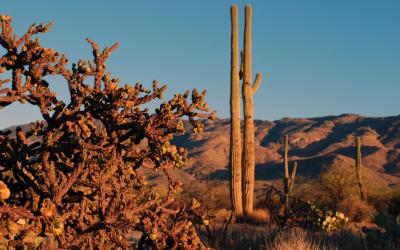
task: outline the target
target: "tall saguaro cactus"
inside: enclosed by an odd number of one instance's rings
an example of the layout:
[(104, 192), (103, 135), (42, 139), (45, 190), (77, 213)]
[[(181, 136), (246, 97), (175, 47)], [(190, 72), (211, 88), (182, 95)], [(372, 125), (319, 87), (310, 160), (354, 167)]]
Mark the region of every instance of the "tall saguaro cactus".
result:
[(244, 214), (251, 214), (253, 210), (254, 194), (255, 163), (254, 146), (254, 105), (253, 96), (259, 87), (261, 82), (262, 74), (257, 72), (254, 83), (252, 83), (252, 70), (251, 33), (251, 25), (252, 9), (250, 5), (246, 5), (245, 10), (244, 48), (243, 59), (243, 77), (242, 92), (244, 112), (244, 124), (243, 157), (243, 198)]
[(290, 193), (294, 185), (295, 178), (297, 170), (297, 163), (295, 160), (291, 176), (289, 176), (289, 168), (288, 151), (289, 139), (288, 135), (285, 135), (284, 142), (284, 198), (285, 198), (284, 202), (285, 210), (288, 206)]
[[(240, 67), (239, 66), (238, 27), (238, 16), (237, 5), (231, 6), (231, 23), (232, 27), (231, 42), (231, 97), (230, 101), (231, 113), (230, 153), (230, 169), (231, 173), (230, 186), (232, 205), (235, 211), (236, 215), (249, 214), (253, 212), (254, 194), (254, 173), (255, 167), (254, 144), (254, 112), (253, 95), (257, 90), (261, 82), (262, 73), (257, 73), (254, 83), (252, 83), (251, 60), (251, 20), (252, 10), (250, 5), (246, 5), (245, 9), (244, 50)], [(242, 93), (244, 112), (244, 131), (243, 146), (242, 148), (240, 125), (240, 82), (241, 76), (243, 80), (242, 89)]]
[(240, 88), (239, 65), (238, 31), (238, 13), (237, 6), (233, 5), (231, 8), (231, 24), (232, 28), (231, 39), (231, 83), (230, 110), (231, 120), (230, 143), (230, 174), (231, 172), (230, 185), (231, 201), (235, 214), (239, 216), (243, 214), (242, 195), (242, 149), (240, 121)]
[(362, 179), (362, 166), (361, 143), (361, 139), (360, 137), (356, 137), (356, 171), (357, 181), (359, 189), (360, 195), (361, 200), (365, 201), (366, 199), (366, 195), (363, 184)]

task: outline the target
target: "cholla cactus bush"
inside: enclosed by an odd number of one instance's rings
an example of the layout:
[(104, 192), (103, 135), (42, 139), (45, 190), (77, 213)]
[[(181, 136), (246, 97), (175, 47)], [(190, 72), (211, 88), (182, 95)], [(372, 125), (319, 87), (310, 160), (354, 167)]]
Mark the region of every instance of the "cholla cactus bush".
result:
[[(185, 131), (181, 118), (186, 116), (192, 124), (195, 131), (202, 131), (201, 119), (212, 119), (215, 113), (210, 113), (204, 100), (205, 92), (200, 93), (196, 90), (176, 95), (170, 100), (163, 103), (152, 113), (142, 106), (156, 99), (161, 99), (166, 87), (154, 82), (152, 90), (145, 89), (141, 84), (120, 86), (107, 70), (106, 60), (119, 44), (114, 45), (101, 51), (96, 43), (88, 39), (93, 51), (94, 60), (81, 60), (69, 69), (67, 57), (52, 49), (41, 46), (39, 37), (32, 39), (36, 34), (48, 32), (51, 25), (32, 25), (22, 37), (13, 34), (10, 17), (2, 14), (0, 44), (4, 49), (4, 53), (0, 58), (0, 110), (16, 102), (31, 104), (40, 110), (43, 120), (32, 124), (26, 132), (18, 128), (15, 137), (8, 132), (0, 132), (0, 178), (1, 182), (0, 221), (0, 247), (34, 246), (44, 248), (127, 248), (127, 231), (136, 230), (143, 232), (140, 242), (142, 246), (150, 245), (155, 248), (201, 248), (201, 243), (192, 223), (204, 221), (196, 204), (179, 206), (173, 196), (182, 186), (181, 182), (172, 180), (168, 174), (168, 169), (183, 167), (188, 163), (188, 152), (171, 144), (172, 135)], [(164, 173), (169, 182), (167, 196), (162, 198), (146, 184), (145, 177), (138, 172), (141, 167)], [(69, 90), (70, 98), (69, 104), (61, 100), (49, 87), (50, 76), (56, 76), (65, 80)]]

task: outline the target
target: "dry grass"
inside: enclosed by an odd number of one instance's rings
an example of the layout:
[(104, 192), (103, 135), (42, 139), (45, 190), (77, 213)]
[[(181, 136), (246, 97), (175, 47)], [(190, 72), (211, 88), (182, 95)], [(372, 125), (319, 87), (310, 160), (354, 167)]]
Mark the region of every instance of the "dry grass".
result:
[(338, 249), (330, 244), (325, 243), (318, 239), (315, 239), (309, 234), (305, 231), (299, 228), (296, 228), (291, 230), (282, 232), (277, 235), (272, 242), (266, 244), (265, 249), (272, 250), (318, 250), (322, 249), (325, 250)]
[(185, 188), (183, 193), (181, 193), (181, 199), (190, 199), (194, 198), (200, 202), (205, 210), (226, 209), (230, 209), (231, 205), (230, 201), (229, 184), (228, 182), (224, 182), (205, 180), (201, 180), (192, 182), (187, 186)]
[(270, 220), (270, 215), (268, 211), (268, 210), (259, 208), (261, 209), (254, 209), (252, 213), (252, 214), (244, 216), (241, 217), (237, 219), (239, 222), (254, 225), (266, 225)]
[(265, 239), (265, 235), (267, 231), (266, 227), (258, 226), (251, 225), (251, 224), (240, 223), (231, 225), (224, 231), (223, 224), (218, 227), (214, 228), (212, 234), (212, 238), (206, 239), (207, 243), (211, 248), (219, 250), (223, 250), (227, 249), (232, 250), (261, 249), (262, 249), (264, 245)]
[(342, 249), (362, 249), (361, 240), (349, 232), (338, 233), (329, 235), (323, 232), (308, 232), (300, 228), (294, 228), (282, 231), (274, 231), (268, 232), (266, 227), (247, 225), (249, 224), (236, 224), (229, 228), (224, 236), (222, 231), (215, 231), (215, 237), (209, 246), (216, 249), (243, 250), (251, 249), (280, 250), (314, 250), (321, 249), (325, 250)]
[(203, 238), (205, 243), (210, 247), (215, 249), (244, 250), (248, 249), (285, 250), (294, 249), (294, 250), (339, 249), (347, 250), (360, 249), (366, 250), (379, 249), (384, 249), (391, 250), (398, 249), (399, 242), (396, 238), (386, 235), (376, 235), (376, 237), (367, 237), (361, 233), (361, 226), (366, 225), (365, 223), (358, 225), (357, 228), (350, 228), (335, 232), (329, 233), (322, 231), (310, 231), (299, 228), (293, 228), (280, 231), (274, 230), (270, 231), (266, 225), (257, 225), (246, 223), (238, 223), (230, 225), (227, 227), (222, 223), (217, 223), (212, 229), (212, 234), (210, 238)]
[(270, 214), (269, 214), (268, 210), (264, 209), (254, 209), (252, 214), (250, 216), (251, 220), (257, 223), (265, 224), (269, 222), (270, 218)]

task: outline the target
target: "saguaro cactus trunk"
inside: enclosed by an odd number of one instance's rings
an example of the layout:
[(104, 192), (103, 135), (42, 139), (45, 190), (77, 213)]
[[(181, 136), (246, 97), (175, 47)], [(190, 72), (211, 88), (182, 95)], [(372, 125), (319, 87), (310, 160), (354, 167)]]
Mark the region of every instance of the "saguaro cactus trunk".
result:
[(285, 202), (285, 206), (287, 206), (289, 198), (289, 181), (290, 183), (289, 176), (289, 171), (288, 152), (288, 135), (285, 135), (284, 140), (284, 191), (285, 199), (284, 204)]
[(363, 184), (362, 179), (362, 164), (361, 145), (361, 139), (360, 137), (356, 137), (356, 173), (357, 179), (360, 195), (361, 200), (365, 201), (367, 199)]
[(289, 204), (289, 196), (292, 189), (294, 185), (295, 178), (297, 170), (297, 162), (295, 161), (293, 166), (293, 170), (292, 171), (291, 176), (289, 176), (289, 166), (288, 153), (289, 139), (288, 135), (285, 135), (284, 142), (284, 181), (283, 179), (284, 185), (284, 202), (285, 210), (288, 208)]
[(231, 80), (230, 113), (231, 117), (230, 146), (230, 172), (231, 176), (230, 181), (230, 190), (232, 206), (237, 216), (243, 215), (242, 192), (242, 149), (240, 119), (240, 88), (239, 65), (238, 31), (238, 13), (237, 6), (233, 5), (231, 8), (231, 24), (232, 28), (231, 39)]
[(252, 85), (252, 71), (251, 67), (252, 62), (251, 41), (251, 24), (252, 10), (250, 5), (246, 5), (245, 10), (245, 26), (243, 62), (243, 80), (242, 89), (244, 113), (244, 124), (243, 157), (243, 187), (244, 191), (243, 196), (244, 214), (251, 214), (253, 210), (254, 194), (255, 163), (254, 146), (254, 109), (253, 96), (259, 87), (262, 77), (261, 73), (257, 73), (254, 83)]

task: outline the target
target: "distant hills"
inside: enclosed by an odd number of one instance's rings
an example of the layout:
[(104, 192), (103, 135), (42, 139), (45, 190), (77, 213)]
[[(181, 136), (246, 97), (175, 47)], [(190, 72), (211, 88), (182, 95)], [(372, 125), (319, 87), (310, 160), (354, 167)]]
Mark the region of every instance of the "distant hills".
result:
[[(282, 150), (283, 136), (287, 133), (290, 139), (289, 156), (290, 161), (296, 160), (299, 166), (298, 175), (313, 178), (327, 168), (336, 167), (354, 169), (355, 141), (355, 136), (360, 136), (362, 141), (363, 164), (365, 168), (365, 177), (370, 184), (383, 186), (400, 188), (400, 116), (384, 117), (366, 117), (350, 114), (312, 118), (284, 118), (273, 122), (269, 121), (255, 120), (256, 179), (259, 184), (276, 180), (282, 176)], [(174, 174), (188, 182), (201, 178), (213, 179), (222, 181), (229, 179), (228, 163), (229, 155), (229, 132), (230, 128), (229, 119), (220, 119), (213, 121), (206, 121), (205, 126), (205, 132), (198, 134), (188, 132), (183, 135), (175, 136), (174, 144), (187, 148), (192, 158), (192, 164), (187, 169), (174, 171)], [(158, 179), (157, 174), (151, 174), (150, 179)], [(27, 125), (23, 125), (22, 129), (27, 129)]]
[[(312, 118), (284, 118), (273, 122), (259, 120), (255, 120), (256, 180), (263, 181), (273, 181), (282, 176), (282, 152), (283, 136), (287, 133), (290, 139), (289, 156), (290, 161), (296, 160), (299, 166), (298, 171), (299, 175), (304, 176), (315, 177), (326, 168), (335, 167), (354, 169), (355, 143), (355, 137), (360, 135), (362, 142), (363, 164), (365, 168), (365, 178), (375, 184), (394, 187), (400, 187), (400, 116), (386, 117), (364, 117), (352, 114)], [(186, 171), (195, 176), (221, 180), (228, 180), (229, 176), (228, 166), (229, 152), (229, 132), (230, 128), (229, 119), (210, 121), (206, 123), (205, 132), (200, 134), (189, 133), (176, 137), (175, 142), (187, 148), (193, 159), (192, 165)]]

